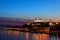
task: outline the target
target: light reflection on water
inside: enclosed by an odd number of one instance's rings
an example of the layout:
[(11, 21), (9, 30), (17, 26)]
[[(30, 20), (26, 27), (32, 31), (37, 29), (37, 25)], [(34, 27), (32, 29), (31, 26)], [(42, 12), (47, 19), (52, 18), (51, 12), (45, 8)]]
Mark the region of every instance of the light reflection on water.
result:
[(32, 33), (26, 32), (14, 31), (7, 30), (3, 31), (0, 31), (0, 40), (60, 40), (60, 35), (59, 34), (53, 35), (55, 34), (50, 35), (48, 34), (44, 34)]

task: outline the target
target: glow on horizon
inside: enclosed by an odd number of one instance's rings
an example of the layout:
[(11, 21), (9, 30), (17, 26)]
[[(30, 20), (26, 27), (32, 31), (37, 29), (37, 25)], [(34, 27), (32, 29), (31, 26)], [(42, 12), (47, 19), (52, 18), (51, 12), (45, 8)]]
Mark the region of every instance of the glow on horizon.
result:
[(59, 18), (60, 16), (60, 1), (56, 0), (0, 0), (0, 17), (13, 17), (20, 18), (18, 17), (25, 18), (33, 18), (38, 17), (38, 18), (42, 17), (43, 19), (43, 17), (47, 18), (45, 17), (50, 18), (55, 18), (55, 17)]

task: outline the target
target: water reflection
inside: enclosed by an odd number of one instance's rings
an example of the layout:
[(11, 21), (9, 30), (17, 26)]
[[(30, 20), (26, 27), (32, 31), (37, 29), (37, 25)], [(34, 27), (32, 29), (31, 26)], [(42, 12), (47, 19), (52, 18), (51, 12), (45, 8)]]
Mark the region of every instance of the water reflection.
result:
[(47, 40), (48, 35), (46, 34), (33, 34), (34, 40)]
[(51, 34), (49, 38), (51, 39), (49, 40), (60, 40), (60, 34)]
[(3, 31), (0, 31), (0, 40), (60, 40), (60, 35), (58, 34), (45, 34), (33, 33), (26, 32), (14, 31), (7, 30)]

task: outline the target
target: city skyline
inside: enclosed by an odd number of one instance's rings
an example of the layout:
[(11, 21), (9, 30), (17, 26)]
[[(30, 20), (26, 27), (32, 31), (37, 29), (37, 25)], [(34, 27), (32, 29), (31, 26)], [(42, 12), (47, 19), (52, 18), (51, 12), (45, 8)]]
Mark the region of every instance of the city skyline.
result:
[(52, 19), (46, 18), (16, 18), (4, 17), (0, 17), (0, 22), (1, 20), (4, 21), (2, 20), (6, 21), (10, 21), (14, 22), (12, 21), (20, 22), (18, 21), (22, 22), (20, 21), (25, 22), (29, 22), (30, 23), (37, 19), (40, 20), (44, 20), (44, 22), (60, 22), (60, 19), (55, 19), (57, 18)]

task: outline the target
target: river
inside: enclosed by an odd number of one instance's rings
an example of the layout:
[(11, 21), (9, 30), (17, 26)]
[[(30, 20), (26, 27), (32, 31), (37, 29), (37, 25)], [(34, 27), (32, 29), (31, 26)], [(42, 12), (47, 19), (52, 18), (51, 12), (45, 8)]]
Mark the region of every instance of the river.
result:
[(0, 30), (0, 40), (60, 40), (60, 34), (47, 34), (41, 33), (43, 34), (38, 33), (34, 33), (26, 32), (15, 31), (7, 30)]

